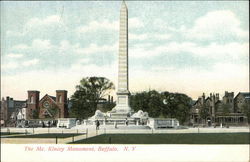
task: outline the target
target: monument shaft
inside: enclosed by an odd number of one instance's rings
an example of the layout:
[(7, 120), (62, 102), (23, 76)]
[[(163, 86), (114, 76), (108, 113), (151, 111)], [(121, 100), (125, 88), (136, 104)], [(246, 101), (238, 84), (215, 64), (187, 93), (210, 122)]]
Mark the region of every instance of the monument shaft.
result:
[(123, 1), (121, 6), (120, 15), (120, 24), (119, 43), (119, 55), (118, 74), (118, 80), (117, 99), (117, 104), (113, 111), (112, 116), (121, 117), (129, 117), (131, 113), (131, 109), (129, 105), (129, 97), (130, 93), (128, 87), (129, 89), (128, 78), (128, 12), (127, 7), (124, 1)]
[(118, 70), (119, 68), (118, 75), (118, 93), (126, 93), (130, 92), (128, 90), (128, 11), (125, 3), (123, 0), (120, 12), (120, 24), (119, 43), (119, 65)]

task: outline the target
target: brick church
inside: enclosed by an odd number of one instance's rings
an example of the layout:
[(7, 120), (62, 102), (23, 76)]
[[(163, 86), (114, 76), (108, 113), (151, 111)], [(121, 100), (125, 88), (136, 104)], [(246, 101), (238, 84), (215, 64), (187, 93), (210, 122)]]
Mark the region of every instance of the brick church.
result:
[(52, 96), (51, 96), (47, 94), (40, 99), (40, 92), (35, 90), (29, 91), (28, 92), (28, 96), (26, 114), (26, 118), (28, 119), (32, 119), (36, 118), (43, 119), (51, 118), (55, 119), (60, 118), (67, 118), (68, 116), (68, 106), (67, 91), (65, 90), (56, 90), (56, 97)]

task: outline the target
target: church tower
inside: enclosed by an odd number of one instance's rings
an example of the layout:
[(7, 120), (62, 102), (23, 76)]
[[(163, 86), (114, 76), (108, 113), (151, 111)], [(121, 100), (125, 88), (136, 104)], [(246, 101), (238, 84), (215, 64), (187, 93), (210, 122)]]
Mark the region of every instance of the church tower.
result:
[(59, 109), (58, 116), (60, 118), (64, 118), (68, 117), (67, 102), (67, 91), (65, 90), (56, 90), (56, 103)]
[(40, 93), (39, 91), (31, 90), (32, 91), (28, 91), (28, 97), (27, 108), (26, 115), (27, 119), (32, 119), (34, 116), (34, 114), (33, 114), (36, 110), (38, 113), (39, 109), (38, 111), (39, 107), (39, 101)]

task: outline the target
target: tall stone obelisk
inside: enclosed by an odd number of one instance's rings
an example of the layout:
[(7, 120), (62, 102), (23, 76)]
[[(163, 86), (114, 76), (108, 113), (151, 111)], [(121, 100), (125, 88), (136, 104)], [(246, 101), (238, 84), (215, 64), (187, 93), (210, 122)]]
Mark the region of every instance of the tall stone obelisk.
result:
[(128, 10), (126, 5), (124, 1), (123, 1), (121, 6), (120, 15), (120, 24), (119, 43), (119, 55), (118, 74), (118, 81), (117, 100), (116, 107), (112, 110), (116, 112), (112, 115), (114, 116), (121, 116), (119, 117), (129, 116), (131, 112), (131, 109), (129, 105), (129, 96), (130, 94), (129, 89), (129, 85), (128, 80), (129, 82), (128, 73)]

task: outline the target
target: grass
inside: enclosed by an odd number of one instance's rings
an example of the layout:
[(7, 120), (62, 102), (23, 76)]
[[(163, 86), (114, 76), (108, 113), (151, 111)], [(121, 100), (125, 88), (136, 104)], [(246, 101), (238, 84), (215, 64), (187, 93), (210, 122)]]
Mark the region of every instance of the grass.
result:
[(61, 134), (63, 133), (52, 133), (48, 134), (29, 134), (25, 135), (11, 136), (5, 137), (8, 138), (57, 138), (55, 137), (62, 138), (66, 138), (74, 136), (82, 135), (84, 134), (69, 133)]
[(4, 136), (7, 135), (13, 135), (24, 134), (26, 133), (20, 132), (1, 132), (1, 136), (4, 135)]
[(182, 134), (109, 134), (97, 136), (90, 138), (73, 142), (71, 143), (74, 144), (109, 144), (111, 139), (111, 144), (249, 144), (249, 133), (195, 133), (184, 133)]

